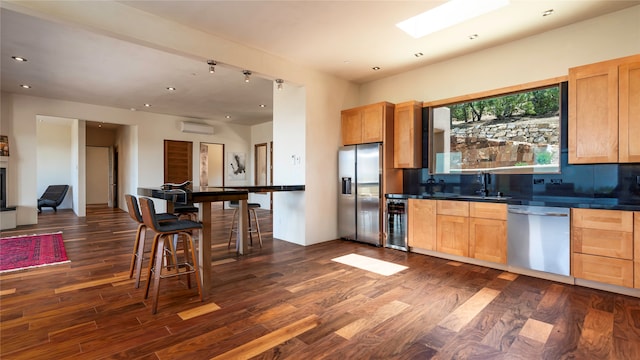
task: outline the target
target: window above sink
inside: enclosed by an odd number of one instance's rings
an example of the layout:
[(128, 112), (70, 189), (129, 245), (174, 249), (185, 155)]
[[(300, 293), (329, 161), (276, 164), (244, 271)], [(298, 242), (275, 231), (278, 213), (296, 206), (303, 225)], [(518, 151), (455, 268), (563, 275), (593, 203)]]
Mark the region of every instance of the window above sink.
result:
[(469, 100), (462, 102), (442, 103), (429, 106), (429, 135), (430, 172), (434, 174), (471, 174), (481, 172), (523, 174), (560, 173), (561, 133), (560, 115), (566, 102), (566, 86), (556, 83), (539, 87)]

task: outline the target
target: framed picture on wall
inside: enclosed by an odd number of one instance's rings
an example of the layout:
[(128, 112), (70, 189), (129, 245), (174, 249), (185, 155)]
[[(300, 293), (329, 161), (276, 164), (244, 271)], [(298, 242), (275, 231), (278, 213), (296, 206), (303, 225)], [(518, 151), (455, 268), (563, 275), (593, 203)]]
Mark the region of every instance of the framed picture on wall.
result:
[(246, 154), (237, 152), (229, 152), (228, 155), (228, 165), (229, 163), (228, 179), (233, 180), (244, 180), (246, 177)]
[(2, 135), (0, 135), (0, 156), (9, 156), (9, 147), (8, 136)]

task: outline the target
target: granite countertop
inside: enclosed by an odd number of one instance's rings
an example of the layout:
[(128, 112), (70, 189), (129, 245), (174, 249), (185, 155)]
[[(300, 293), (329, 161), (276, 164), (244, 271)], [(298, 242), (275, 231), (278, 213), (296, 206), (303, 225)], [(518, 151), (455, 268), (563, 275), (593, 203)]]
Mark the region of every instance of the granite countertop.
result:
[(525, 198), (506, 196), (491, 196), (469, 195), (450, 193), (438, 193), (430, 194), (426, 193), (424, 194), (385, 194), (386, 199), (423, 199), (444, 200), (467, 201), (477, 201), (503, 203), (511, 205), (521, 205), (575, 208), (606, 209), (613, 210), (640, 211), (640, 204), (620, 204), (617, 199), (605, 198), (598, 198), (551, 196), (533, 196), (530, 198)]

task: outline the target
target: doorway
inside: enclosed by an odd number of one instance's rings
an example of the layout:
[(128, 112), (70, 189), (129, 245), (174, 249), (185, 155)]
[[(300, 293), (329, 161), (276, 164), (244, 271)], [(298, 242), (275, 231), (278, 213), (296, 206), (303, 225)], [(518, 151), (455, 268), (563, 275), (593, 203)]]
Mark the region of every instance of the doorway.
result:
[[(199, 152), (199, 174), (200, 186), (219, 187), (224, 186), (224, 144), (214, 143), (207, 143), (201, 142)], [(216, 208), (224, 208), (224, 203), (213, 202), (212, 205), (212, 210)]]
[(206, 186), (219, 187), (224, 186), (224, 144), (212, 143), (204, 143), (200, 142), (200, 186)]
[(111, 178), (112, 173), (110, 170), (112, 160), (109, 147), (93, 146), (86, 146), (86, 204), (90, 205), (97, 204), (112, 204), (111, 197)]

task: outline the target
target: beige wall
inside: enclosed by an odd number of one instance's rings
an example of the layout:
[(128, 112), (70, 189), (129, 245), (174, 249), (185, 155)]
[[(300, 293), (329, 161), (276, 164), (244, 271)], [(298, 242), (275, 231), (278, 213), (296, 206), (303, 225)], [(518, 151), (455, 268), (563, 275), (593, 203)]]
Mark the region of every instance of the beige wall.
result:
[(376, 81), (365, 84), (360, 89), (360, 105), (383, 101), (396, 103), (409, 100), (432, 101), (546, 79), (568, 75), (568, 68), (581, 65), (640, 53), (640, 5), (637, 6), (510, 43), (456, 58)]

